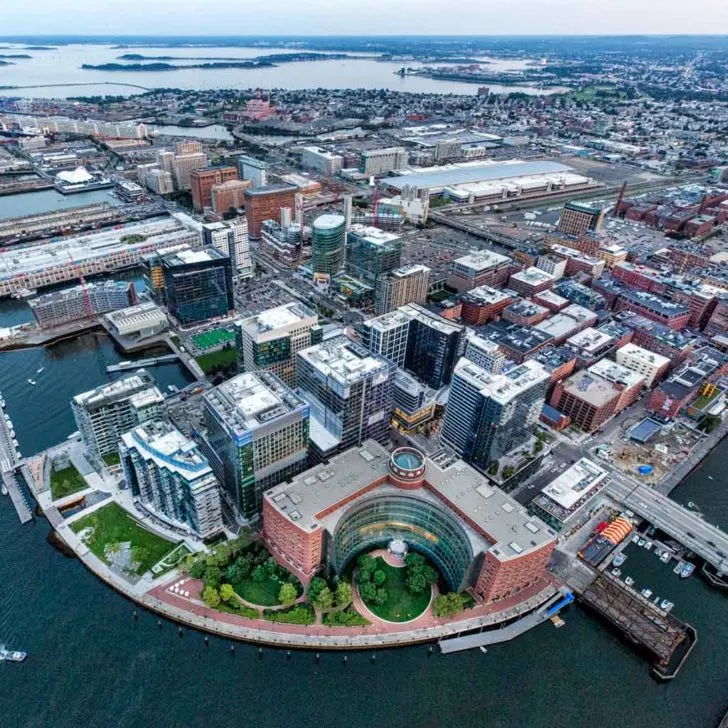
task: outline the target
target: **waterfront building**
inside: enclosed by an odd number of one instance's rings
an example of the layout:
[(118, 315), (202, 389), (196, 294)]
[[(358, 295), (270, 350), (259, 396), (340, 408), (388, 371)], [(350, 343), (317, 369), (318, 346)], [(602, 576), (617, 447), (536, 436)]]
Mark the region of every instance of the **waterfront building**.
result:
[(547, 485), (530, 503), (529, 510), (537, 517), (557, 531), (563, 531), (586, 519), (597, 496), (607, 484), (608, 472), (603, 468), (587, 458), (581, 458)]
[(154, 420), (141, 425), (122, 435), (119, 447), (120, 460), (125, 476), (126, 485), (143, 510), (149, 512), (176, 530), (188, 532), (198, 539), (209, 539), (224, 531), (218, 483), (209, 464), (194, 442), (182, 434), (169, 423), (162, 420)]
[(342, 156), (335, 154), (316, 146), (303, 147), (301, 157), (301, 166), (305, 169), (313, 170), (328, 177), (336, 175), (342, 169), (344, 160)]
[(514, 269), (512, 260), (507, 256), (487, 250), (483, 250), (460, 257), (453, 261), (451, 270), (447, 277), (447, 284), (460, 293), (485, 285), (497, 288), (504, 286), (509, 276)]
[(315, 219), (312, 226), (312, 251), (311, 266), (314, 274), (322, 274), (332, 277), (344, 268), (346, 236), (346, 222), (343, 215), (335, 214), (324, 214)]
[(520, 595), (521, 600), (541, 590), (547, 581), (546, 566), (555, 545), (555, 533), (535, 517), (530, 516), (519, 503), (492, 486), (470, 466), (442, 451), (428, 458), (415, 449), (401, 448), (392, 453), (371, 439), (299, 475), (292, 482), (280, 484), (265, 493), (263, 508), (263, 535), (267, 545), (286, 564), (306, 579), (325, 566), (340, 576), (359, 554), (386, 545), (394, 539), (404, 540), (411, 549), (424, 553), (437, 567), (451, 591), (470, 589), (477, 600), (488, 604)]
[(202, 227), (203, 241), (205, 245), (214, 247), (224, 255), (229, 257), (233, 268), (233, 279), (240, 280), (253, 276), (253, 267), (249, 244), (247, 220), (243, 217), (228, 221), (204, 224)]
[(200, 323), (213, 318), (224, 317), (234, 310), (233, 283), (231, 259), (212, 246), (198, 250), (175, 252), (162, 257), (165, 301), (169, 312), (184, 326)]
[(670, 359), (666, 357), (632, 343), (628, 343), (616, 351), (615, 357), (618, 364), (642, 376), (646, 387), (650, 388), (667, 373), (670, 367)]
[(219, 215), (223, 215), (232, 211), (236, 211), (243, 207), (245, 203), (244, 193), (251, 185), (250, 180), (242, 180), (234, 179), (232, 180), (213, 185), (211, 189), (211, 202), (213, 211)]
[[(382, 275), (399, 267), (401, 262), (402, 240), (399, 236), (382, 230), (376, 227), (357, 224), (351, 224), (346, 235), (346, 273), (360, 279), (373, 286)], [(314, 223), (314, 233), (316, 229), (316, 223)]]
[(91, 282), (39, 296), (28, 301), (31, 310), (41, 328), (54, 328), (78, 320), (92, 317), (132, 305), (137, 300), (133, 283), (107, 280), (100, 283)]
[(477, 468), (485, 470), (489, 464), (528, 440), (539, 418), (550, 379), (549, 373), (538, 363), (531, 360), (498, 374), (493, 374), (463, 356), (455, 367), (441, 432), (442, 443)]
[(109, 313), (104, 317), (110, 329), (116, 336), (134, 340), (138, 340), (155, 336), (168, 329), (169, 325), (167, 315), (163, 309), (150, 301), (144, 301), (138, 304)]
[(583, 235), (588, 232), (599, 233), (603, 225), (604, 215), (604, 210), (599, 208), (593, 208), (583, 203), (571, 202), (567, 202), (562, 211), (556, 229), (559, 232), (570, 235), (577, 236)]
[(297, 190), (295, 186), (284, 184), (255, 186), (245, 190), (244, 196), (245, 200), (245, 210), (250, 238), (259, 239), (262, 223), (266, 220), (276, 220), (280, 218), (282, 208), (295, 208)]
[(375, 176), (383, 174), (391, 171), (404, 169), (408, 163), (408, 154), (404, 147), (392, 147), (382, 149), (368, 150), (361, 152), (359, 160), (359, 171), (363, 174)]
[(86, 448), (91, 455), (97, 458), (116, 452), (121, 435), (138, 425), (151, 420), (160, 418), (164, 413), (165, 404), (163, 396), (156, 386), (153, 377), (145, 370), (141, 369), (136, 372), (73, 397), (71, 407), (77, 426)]
[(213, 186), (232, 181), (239, 181), (237, 167), (228, 166), (226, 167), (204, 167), (190, 171), (189, 177), (193, 206), (194, 210), (199, 211), (212, 206), (212, 190)]
[(252, 188), (256, 189), (266, 187), (267, 183), (267, 163), (249, 156), (241, 155), (238, 158), (239, 175), (241, 180), (250, 180)]
[(208, 166), (208, 161), (207, 156), (203, 153), (190, 153), (192, 154), (175, 155), (173, 162), (173, 174), (177, 188), (182, 191), (187, 191), (191, 189), (191, 181), (190, 176), (193, 171)]
[(296, 368), (297, 392), (310, 406), (310, 424), (311, 456), (317, 460), (323, 460), (337, 452), (362, 443), (369, 438), (385, 443), (388, 439), (389, 417), (392, 405), (392, 388), (394, 365), (382, 357), (374, 356), (366, 349), (345, 336), (337, 336), (298, 352)]
[(241, 320), (236, 321), (236, 341), (239, 371), (250, 371), (267, 370), (277, 375), (287, 386), (295, 387), (296, 379), (297, 352), (321, 341), (322, 330), (315, 312), (298, 302), (291, 302)]
[(204, 419), (206, 430), (202, 437), (201, 446), (219, 482), (223, 485), (228, 501), (243, 519), (256, 519), (260, 514), (262, 494), (267, 488), (293, 477), (306, 467), (308, 456), (309, 426), (309, 406), (277, 377), (269, 371), (244, 372), (203, 394)]
[(397, 268), (377, 277), (375, 288), (375, 310), (377, 314), (384, 314), (409, 303), (424, 304), (426, 300), (429, 288), (431, 269), (421, 264), (415, 264)]

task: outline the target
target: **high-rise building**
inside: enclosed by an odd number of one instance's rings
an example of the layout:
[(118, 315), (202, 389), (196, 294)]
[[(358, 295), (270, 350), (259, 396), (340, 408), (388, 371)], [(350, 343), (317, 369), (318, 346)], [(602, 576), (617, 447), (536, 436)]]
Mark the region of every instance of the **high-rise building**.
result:
[(467, 339), (464, 356), (491, 374), (500, 374), (506, 366), (507, 359), (498, 345), (494, 342), (479, 336), (473, 333)]
[(235, 211), (244, 206), (244, 193), (251, 185), (250, 180), (239, 180), (235, 179), (228, 181), (213, 185), (211, 189), (211, 202), (214, 213), (223, 214), (230, 212), (231, 210)]
[(212, 186), (226, 182), (238, 180), (238, 172), (237, 168), (230, 166), (225, 167), (205, 167), (192, 170), (189, 175), (191, 193), (192, 197), (193, 207), (196, 211), (200, 211), (207, 207), (212, 207)]
[(542, 365), (534, 361), (527, 361), (501, 374), (493, 374), (464, 357), (456, 364), (441, 433), (441, 442), (479, 469), (485, 469), (491, 461), (495, 460), (521, 444), (529, 438), (542, 410), (550, 376)]
[(157, 154), (157, 163), (162, 170), (171, 174), (173, 173), (175, 153), (168, 150), (160, 150)]
[(206, 167), (208, 164), (208, 159), (204, 153), (196, 153), (194, 154), (178, 155), (174, 157), (173, 166), (173, 174), (178, 189), (183, 191), (191, 189), (191, 184), (190, 175), (194, 170)]
[(144, 179), (145, 183), (149, 189), (157, 194), (162, 195), (171, 194), (174, 190), (173, 178), (171, 173), (162, 169), (152, 169), (146, 174)]
[(363, 347), (344, 336), (338, 336), (300, 351), (297, 356), (297, 390), (310, 406), (311, 418), (310, 436), (313, 457), (324, 459), (338, 452), (360, 444), (370, 438), (384, 443), (388, 436), (389, 418), (392, 402), (392, 387), (394, 368), (391, 362), (373, 355)]
[(77, 426), (87, 450), (96, 458), (116, 452), (121, 435), (138, 425), (153, 419), (157, 419), (163, 415), (165, 404), (164, 398), (156, 386), (153, 377), (145, 370), (141, 369), (134, 373), (75, 396), (71, 401), (71, 407)]
[(212, 318), (225, 316), (234, 309), (232, 264), (230, 258), (215, 248), (207, 247), (202, 249), (176, 252), (162, 257), (162, 266), (164, 278), (164, 292), (166, 304), (169, 311), (183, 326), (202, 322)]
[(226, 222), (209, 223), (202, 226), (203, 240), (204, 244), (215, 248), (230, 258), (233, 269), (233, 279), (243, 279), (253, 275), (253, 269), (249, 243), (247, 221), (243, 216)]
[(304, 169), (310, 169), (327, 176), (334, 176), (341, 170), (344, 160), (342, 156), (327, 151), (319, 147), (312, 146), (302, 148), (301, 164)]
[(421, 264), (413, 264), (392, 270), (377, 278), (375, 290), (375, 310), (377, 314), (384, 314), (409, 303), (424, 304), (428, 293), (431, 269)]
[(203, 399), (206, 430), (201, 446), (215, 474), (229, 496), (229, 501), (244, 519), (255, 519), (260, 514), (262, 493), (270, 487), (292, 477), (305, 469), (308, 457), (309, 425), (309, 406), (270, 371), (258, 371), (240, 374), (206, 393)]
[(408, 154), (404, 147), (393, 147), (381, 149), (368, 150), (361, 153), (359, 163), (359, 171), (364, 174), (371, 175), (377, 175), (396, 170), (402, 169), (406, 167), (408, 163)]
[(282, 207), (281, 214), (281, 221), (271, 220), (264, 221), (261, 226), (261, 234), (260, 249), (262, 253), (291, 267), (295, 268), (301, 263), (310, 258), (310, 228), (304, 227), (296, 222), (291, 222), (291, 209)]
[(175, 529), (189, 532), (199, 539), (210, 538), (224, 531), (218, 483), (207, 460), (200, 452), (196, 444), (164, 420), (155, 420), (136, 427), (121, 436), (119, 451), (127, 485), (143, 510), (149, 511)]
[(487, 285), (499, 288), (505, 284), (511, 272), (516, 270), (510, 257), (487, 250), (480, 250), (457, 259), (452, 262), (452, 269), (447, 278), (448, 285), (454, 288), (461, 293), (483, 285)]
[(184, 140), (175, 143), (175, 155), (181, 155), (200, 154), (204, 152), (202, 142), (194, 140)]
[(312, 228), (312, 269), (314, 273), (326, 274), (333, 277), (343, 268), (344, 264), (346, 237), (346, 222), (343, 215), (335, 214), (324, 214), (314, 220)]
[(397, 429), (407, 432), (411, 431), (433, 418), (436, 407), (436, 392), (420, 382), (412, 375), (398, 368), (394, 376), (392, 398), (393, 396), (392, 423)]
[(267, 183), (267, 164), (262, 161), (242, 154), (238, 159), (239, 177), (243, 180), (250, 180), (254, 189), (266, 187)]
[(370, 284), (375, 284), (378, 278), (384, 274), (395, 269), (400, 266), (402, 247), (402, 239), (397, 235), (382, 230), (376, 227), (357, 224), (351, 224), (346, 235), (346, 272), (350, 275), (361, 279)]
[(574, 202), (567, 202), (562, 210), (556, 230), (559, 232), (575, 236), (581, 236), (588, 232), (600, 232), (604, 218), (604, 209), (592, 208), (587, 205)]
[(254, 240), (259, 238), (263, 221), (271, 219), (276, 220), (280, 219), (281, 208), (293, 208), (295, 204), (297, 188), (291, 185), (283, 184), (277, 184), (250, 188), (244, 192), (246, 217), (248, 221), (249, 234)]
[(406, 359), (410, 325), (412, 318), (407, 312), (399, 309), (366, 321), (362, 323), (362, 335), (363, 343), (369, 351), (385, 358), (393, 363), (399, 368), (404, 368)]
[(288, 386), (295, 387), (296, 377), (297, 352), (319, 342), (322, 337), (322, 330), (318, 322), (317, 314), (299, 302), (292, 302), (260, 313), (237, 322), (236, 337), (239, 371), (250, 371), (267, 370), (277, 375)]

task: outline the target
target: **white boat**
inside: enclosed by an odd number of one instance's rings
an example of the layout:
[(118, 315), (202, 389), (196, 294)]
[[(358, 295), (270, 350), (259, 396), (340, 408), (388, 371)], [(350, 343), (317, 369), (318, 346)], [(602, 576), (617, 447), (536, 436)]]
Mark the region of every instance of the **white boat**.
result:
[(0, 662), (4, 661), (21, 662), (26, 659), (28, 653), (21, 651), (15, 651), (7, 650), (4, 645), (0, 645)]
[(638, 545), (639, 547), (643, 547), (644, 546), (646, 542), (645, 540), (646, 539), (640, 538), (638, 540)]
[(617, 578), (621, 576), (621, 569), (617, 568), (613, 568), (611, 572), (612, 575)]
[(36, 383), (37, 382), (30, 378), (26, 380), (28, 381), (27, 382), (32, 385), (35, 385)]
[(652, 595), (652, 590), (645, 588), (646, 589), (642, 589), (640, 593), (647, 599), (649, 599)]
[(665, 564), (669, 563), (670, 559), (671, 559), (671, 555), (669, 551), (665, 551), (660, 557), (660, 561)]
[(627, 557), (624, 553), (620, 553), (615, 555), (612, 561), (613, 566), (620, 567), (626, 561)]
[(4, 398), (0, 398), (0, 407), (5, 408), (6, 404)]
[(649, 551), (652, 549), (653, 545), (654, 544), (650, 541), (647, 541), (645, 544), (645, 549)]
[(630, 587), (634, 585), (635, 581), (631, 576), (627, 576), (625, 579), (625, 584)]
[(663, 611), (668, 609), (668, 607), (673, 604), (668, 600), (664, 598), (660, 604), (660, 607)]
[(693, 572), (695, 568), (694, 564), (689, 562), (685, 562), (681, 567), (680, 574), (681, 578), (688, 578)]
[(487, 654), (487, 649), (486, 647), (481, 645), (479, 648), (482, 653)]
[(632, 537), (632, 543), (638, 543), (639, 539), (639, 535), (638, 534), (634, 534)]
[(0, 491), (4, 497), (8, 495), (8, 491), (4, 483), (0, 486)]
[(14, 439), (16, 434), (14, 429), (10, 429), (10, 437)]
[(16, 449), (18, 448), (19, 444), (17, 440), (18, 439), (14, 439), (13, 438), (12, 443)]
[(41, 368), (37, 369), (37, 374), (39, 374), (43, 372), (44, 371), (44, 367), (39, 367)]

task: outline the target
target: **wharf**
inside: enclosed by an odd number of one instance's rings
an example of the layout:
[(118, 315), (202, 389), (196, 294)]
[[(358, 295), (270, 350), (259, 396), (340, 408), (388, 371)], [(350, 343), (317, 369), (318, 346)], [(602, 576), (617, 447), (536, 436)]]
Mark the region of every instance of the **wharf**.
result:
[(108, 365), (105, 370), (109, 373), (121, 372), (151, 367), (176, 361), (180, 359), (179, 355), (175, 353), (150, 358), (142, 360), (128, 361), (123, 361), (117, 364)]
[(22, 463), (12, 442), (7, 423), (4, 417), (0, 415), (0, 471), (2, 471), (2, 483), (7, 490), (20, 519), (23, 524), (33, 519), (32, 513), (15, 475), (16, 470)]
[(3, 483), (8, 492), (22, 524), (26, 523), (33, 520), (32, 512), (13, 472), (4, 472), (2, 476)]

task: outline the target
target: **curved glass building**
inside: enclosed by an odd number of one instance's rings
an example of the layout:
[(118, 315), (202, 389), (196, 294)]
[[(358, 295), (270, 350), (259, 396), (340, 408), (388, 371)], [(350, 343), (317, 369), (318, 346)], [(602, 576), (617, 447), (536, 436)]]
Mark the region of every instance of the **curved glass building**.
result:
[(351, 560), (360, 554), (376, 547), (385, 545), (393, 539), (402, 539), (413, 549), (427, 555), (436, 565), (452, 590), (458, 590), (463, 586), (474, 556), (469, 541), (463, 528), (452, 513), (445, 508), (420, 496), (393, 493), (362, 499), (344, 513), (336, 527), (333, 538), (331, 565), (340, 575)]
[(312, 269), (314, 273), (328, 274), (332, 277), (342, 270), (344, 265), (346, 238), (346, 222), (343, 215), (335, 214), (324, 214), (315, 219), (312, 226)]

